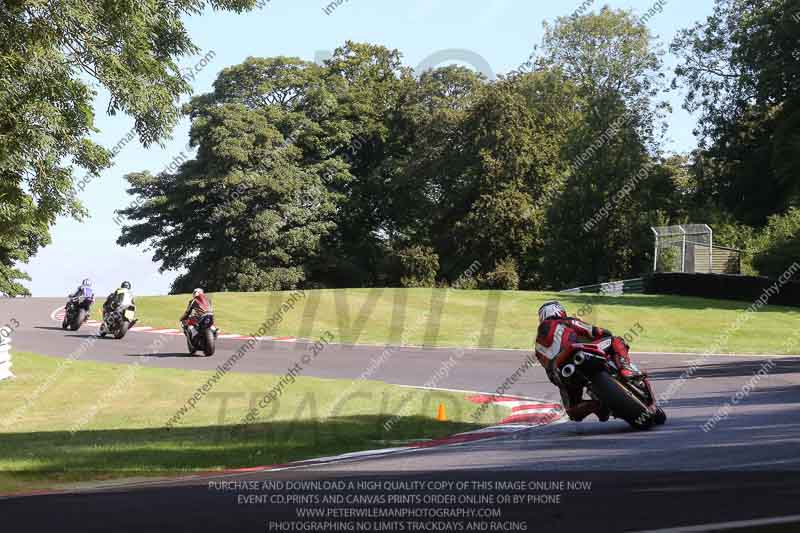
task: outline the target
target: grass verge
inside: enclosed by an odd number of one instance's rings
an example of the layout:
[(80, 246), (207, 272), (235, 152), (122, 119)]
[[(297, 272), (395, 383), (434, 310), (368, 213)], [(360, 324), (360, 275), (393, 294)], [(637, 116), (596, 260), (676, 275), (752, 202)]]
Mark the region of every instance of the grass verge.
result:
[[(750, 303), (676, 296), (646, 295), (605, 296), (522, 291), (476, 291), (437, 289), (343, 289), (306, 291), (294, 308), (285, 311), (280, 322), (265, 334), (317, 338), (327, 330), (333, 333), (337, 342), (358, 343), (511, 348), (531, 348), (537, 325), (536, 309), (546, 300), (558, 297), (572, 314), (580, 314), (585, 320), (612, 330), (616, 334), (628, 334), (633, 350), (654, 351), (702, 352), (718, 344), (715, 340), (723, 333), (731, 333), (717, 350), (730, 353), (799, 353), (800, 346), (786, 346), (785, 339), (800, 326), (800, 309), (767, 305), (756, 313), (750, 313), (737, 330), (733, 326)], [(289, 299), (289, 293), (226, 293), (212, 294), (218, 324), (223, 330), (245, 334), (253, 333)], [(187, 294), (161, 297), (142, 297), (137, 299), (142, 324), (158, 327), (174, 327), (188, 300)], [(485, 327), (489, 334), (480, 336)]]
[[(255, 424), (238, 425), (249, 408), (279, 378), (269, 375), (228, 374), (171, 430), (164, 425), (210, 376), (210, 372), (149, 368), (143, 365), (119, 365), (59, 359), (17, 351), (14, 355), (15, 380), (0, 382), (0, 487), (0, 493), (55, 487), (83, 481), (158, 476), (222, 469), (273, 464), (359, 450), (393, 446), (401, 442), (442, 437), (481, 426), (509, 414), (492, 408), (474, 422), (471, 418), (477, 407), (461, 394), (422, 391), (364, 380), (353, 387), (351, 381), (298, 377), (270, 408), (263, 410)], [(337, 412), (328, 417), (330, 408), (346, 391), (359, 393), (345, 401)], [(442, 422), (435, 419), (439, 403), (444, 403), (449, 420)], [(405, 414), (386, 432), (383, 424), (398, 413)], [(405, 399), (408, 407), (399, 407)]]

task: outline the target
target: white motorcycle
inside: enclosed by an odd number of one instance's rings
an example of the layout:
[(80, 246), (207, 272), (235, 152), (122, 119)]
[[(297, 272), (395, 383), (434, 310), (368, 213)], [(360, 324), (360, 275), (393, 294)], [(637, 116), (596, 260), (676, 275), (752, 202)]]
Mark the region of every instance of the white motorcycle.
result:
[(122, 339), (126, 334), (130, 328), (134, 326), (137, 321), (135, 314), (135, 306), (133, 297), (131, 293), (127, 291), (117, 293), (122, 295), (115, 304), (114, 308), (109, 312), (104, 314), (103, 321), (100, 327), (99, 336), (104, 337), (110, 333), (117, 339)]

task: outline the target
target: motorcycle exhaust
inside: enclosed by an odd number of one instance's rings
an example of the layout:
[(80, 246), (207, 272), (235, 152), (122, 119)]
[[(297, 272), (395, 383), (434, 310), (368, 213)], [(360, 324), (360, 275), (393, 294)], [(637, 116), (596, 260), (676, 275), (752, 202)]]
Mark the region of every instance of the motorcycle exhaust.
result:
[(578, 352), (573, 358), (574, 362), (576, 365), (580, 365), (584, 362), (585, 362), (586, 358), (583, 352)]
[(575, 373), (576, 369), (574, 365), (572, 364), (568, 364), (561, 368), (561, 374), (564, 378), (568, 378), (570, 377)]

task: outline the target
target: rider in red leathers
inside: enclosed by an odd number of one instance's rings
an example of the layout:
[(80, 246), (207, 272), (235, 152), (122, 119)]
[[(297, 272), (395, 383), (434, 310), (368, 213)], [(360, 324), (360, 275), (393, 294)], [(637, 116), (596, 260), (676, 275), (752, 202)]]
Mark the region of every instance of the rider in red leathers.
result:
[(196, 288), (193, 292), (192, 298), (189, 303), (186, 310), (180, 319), (182, 327), (189, 330), (190, 336), (194, 337), (196, 330), (196, 326), (200, 317), (207, 313), (212, 312), (212, 306), (209, 299), (201, 288)]
[[(584, 400), (583, 395), (583, 387), (571, 387), (562, 382), (559, 368), (574, 352), (575, 344), (581, 342), (590, 342), (613, 336), (610, 331), (586, 323), (576, 318), (568, 317), (565, 308), (556, 300), (547, 302), (541, 306), (538, 313), (540, 322), (536, 340), (536, 357), (545, 369), (551, 382), (559, 388), (565, 410), (571, 420), (579, 422), (591, 414), (596, 414), (601, 421), (607, 421), (611, 413), (597, 400)], [(627, 347), (619, 346), (624, 352), (627, 357)], [(624, 372), (627, 366), (624, 360), (622, 366)]]

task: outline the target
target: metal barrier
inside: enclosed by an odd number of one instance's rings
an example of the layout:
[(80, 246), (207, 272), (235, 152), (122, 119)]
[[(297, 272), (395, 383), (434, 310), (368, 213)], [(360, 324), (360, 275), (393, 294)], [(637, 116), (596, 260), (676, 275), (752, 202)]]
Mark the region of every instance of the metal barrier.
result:
[(0, 339), (0, 381), (14, 377), (14, 375), (11, 371), (12, 362), (12, 358), (10, 350), (11, 344), (10, 339), (4, 337)]
[(611, 296), (617, 296), (628, 293), (644, 293), (644, 278), (634, 278), (626, 280), (614, 281), (584, 286), (558, 291), (561, 293), (593, 293)]

